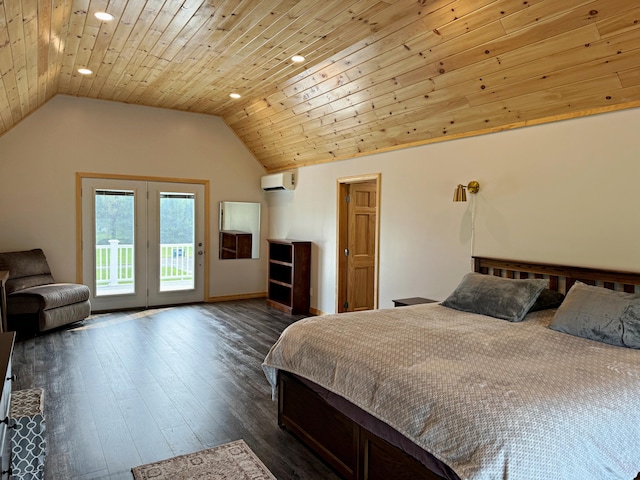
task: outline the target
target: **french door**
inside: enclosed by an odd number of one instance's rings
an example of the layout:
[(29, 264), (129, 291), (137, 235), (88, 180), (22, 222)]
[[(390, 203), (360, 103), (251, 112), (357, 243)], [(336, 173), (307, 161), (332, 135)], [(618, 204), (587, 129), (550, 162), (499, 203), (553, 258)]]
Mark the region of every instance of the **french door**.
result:
[(83, 281), (92, 291), (91, 303), (94, 311), (155, 306), (195, 302), (204, 300), (205, 235), (205, 186), (200, 184), (93, 178), (82, 178), (82, 237)]

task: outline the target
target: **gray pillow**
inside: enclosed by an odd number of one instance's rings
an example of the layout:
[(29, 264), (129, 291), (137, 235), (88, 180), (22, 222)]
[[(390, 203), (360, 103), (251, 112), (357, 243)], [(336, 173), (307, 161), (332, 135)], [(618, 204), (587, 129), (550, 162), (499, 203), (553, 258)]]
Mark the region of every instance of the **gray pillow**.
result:
[(549, 328), (565, 333), (618, 346), (640, 349), (640, 295), (620, 292), (576, 282), (567, 294), (565, 299), (554, 316)]
[(515, 322), (521, 321), (526, 315), (544, 288), (548, 286), (548, 280), (542, 279), (510, 279), (472, 272), (465, 275), (461, 282), (451, 295), (441, 303), (441, 305), (458, 310), (486, 315)]
[(562, 293), (546, 288), (540, 293), (540, 294), (533, 305), (530, 309), (529, 312), (541, 311), (542, 310), (557, 308), (561, 305), (565, 297)]

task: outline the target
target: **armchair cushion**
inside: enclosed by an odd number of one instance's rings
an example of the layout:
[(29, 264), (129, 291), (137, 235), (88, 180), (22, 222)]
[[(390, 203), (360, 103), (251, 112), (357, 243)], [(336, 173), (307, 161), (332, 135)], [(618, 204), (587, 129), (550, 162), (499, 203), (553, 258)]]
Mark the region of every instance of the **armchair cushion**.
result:
[(11, 306), (10, 314), (34, 313), (40, 310), (48, 310), (76, 303), (88, 301), (90, 295), (90, 291), (88, 287), (80, 284), (62, 283), (52, 284), (36, 286), (9, 294), (7, 298)]
[(11, 273), (6, 285), (6, 294), (8, 295), (14, 292), (35, 286), (55, 283), (44, 253), (41, 249), (34, 249), (27, 251), (21, 251), (0, 253), (0, 270), (7, 270)]
[(90, 289), (85, 285), (69, 283), (55, 283), (43, 251), (39, 249), (32, 250), (0, 253), (0, 270), (9, 270), (9, 276), (6, 285), (8, 324), (11, 328), (19, 331), (25, 329), (47, 330), (82, 320), (90, 315)]
[(25, 277), (13, 279), (9, 279), (7, 282), (6, 291), (7, 295), (17, 292), (34, 287), (38, 287), (43, 285), (52, 284), (54, 283), (53, 277), (50, 275), (36, 275), (38, 276)]

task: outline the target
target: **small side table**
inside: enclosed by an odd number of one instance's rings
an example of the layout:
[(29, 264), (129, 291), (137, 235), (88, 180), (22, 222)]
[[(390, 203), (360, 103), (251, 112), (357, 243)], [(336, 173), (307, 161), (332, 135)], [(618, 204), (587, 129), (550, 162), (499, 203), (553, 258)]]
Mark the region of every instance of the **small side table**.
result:
[(0, 332), (7, 332), (7, 316), (6, 295), (6, 291), (5, 289), (7, 280), (9, 279), (9, 271), (5, 270), (6, 271), (0, 271), (0, 292), (1, 302), (0, 306), (1, 312), (1, 319)]
[(391, 300), (394, 302), (394, 307), (397, 307), (414, 305), (430, 303), (434, 303), (438, 301), (435, 300), (421, 297), (410, 297), (412, 298), (407, 298)]

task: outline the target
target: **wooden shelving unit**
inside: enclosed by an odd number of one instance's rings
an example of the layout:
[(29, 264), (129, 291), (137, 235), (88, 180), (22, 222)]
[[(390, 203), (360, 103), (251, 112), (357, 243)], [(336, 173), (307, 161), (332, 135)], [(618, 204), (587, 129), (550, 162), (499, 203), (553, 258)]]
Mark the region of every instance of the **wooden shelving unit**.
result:
[(285, 239), (268, 239), (269, 247), (269, 268), (267, 305), (289, 314), (308, 314), (310, 303), (310, 274), (311, 252), (311, 242)]
[(251, 233), (232, 230), (224, 230), (220, 232), (220, 259), (232, 259), (251, 258), (252, 254), (252, 235)]

